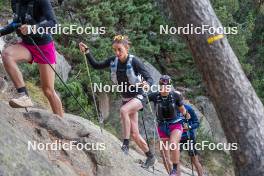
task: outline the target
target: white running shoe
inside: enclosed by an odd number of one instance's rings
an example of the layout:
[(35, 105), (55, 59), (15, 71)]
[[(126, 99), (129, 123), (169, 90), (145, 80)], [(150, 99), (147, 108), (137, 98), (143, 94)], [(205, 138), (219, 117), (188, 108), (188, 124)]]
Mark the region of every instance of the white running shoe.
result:
[(31, 98), (27, 95), (23, 93), (19, 93), (17, 97), (12, 99), (9, 101), (9, 105), (13, 108), (23, 108), (32, 107), (33, 105)]

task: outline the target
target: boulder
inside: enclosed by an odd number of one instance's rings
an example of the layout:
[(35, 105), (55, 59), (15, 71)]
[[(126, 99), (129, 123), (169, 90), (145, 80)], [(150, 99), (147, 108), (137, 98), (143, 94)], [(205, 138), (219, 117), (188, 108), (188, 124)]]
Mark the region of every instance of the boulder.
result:
[[(0, 78), (2, 75), (2, 78), (5, 74), (5, 71), (2, 60), (2, 56), (0, 53)], [(1, 54), (3, 50), (5, 45), (5, 40), (4, 42), (3, 37), (0, 37), (0, 52)]]
[(208, 122), (210, 127), (205, 127), (207, 128), (209, 128), (205, 130), (211, 131), (212, 135), (216, 142), (226, 143), (227, 141), (224, 132), (222, 128), (219, 120), (215, 109), (214, 106), (210, 100), (210, 99), (204, 96), (200, 96), (195, 98), (195, 105), (204, 116)]
[(71, 71), (71, 67), (63, 55), (62, 55), (57, 52), (56, 53), (57, 59), (56, 70), (61, 77), (64, 82), (66, 82), (68, 79), (69, 72)]
[[(152, 176), (153, 172), (142, 169), (138, 163), (139, 159), (145, 158), (131, 149), (129, 155), (124, 155), (120, 149), (121, 143), (117, 138), (105, 130), (101, 133), (99, 127), (95, 125), (90, 121), (80, 117), (68, 114), (62, 119), (44, 110), (32, 109), (27, 113), (12, 109), (4, 102), (0, 100), (0, 112), (1, 116), (0, 121), (0, 175), (41, 176), (46, 175), (55, 176), (101, 176), (105, 175), (112, 176), (137, 176), (139, 175)], [(167, 176), (166, 171), (161, 163), (157, 163), (156, 168), (155, 175), (160, 176)], [(76, 144), (72, 149), (68, 150), (64, 148), (60, 148), (58, 144), (65, 145), (71, 143)], [(91, 146), (86, 148), (76, 147), (77, 144)], [(36, 146), (49, 146), (51, 146), (44, 149)], [(57, 148), (52, 148), (51, 144), (57, 144)], [(102, 145), (105, 147), (92, 147), (98, 145)], [(187, 173), (182, 175), (189, 175), (190, 171), (189, 169)], [(32, 147), (34, 144), (36, 148)]]

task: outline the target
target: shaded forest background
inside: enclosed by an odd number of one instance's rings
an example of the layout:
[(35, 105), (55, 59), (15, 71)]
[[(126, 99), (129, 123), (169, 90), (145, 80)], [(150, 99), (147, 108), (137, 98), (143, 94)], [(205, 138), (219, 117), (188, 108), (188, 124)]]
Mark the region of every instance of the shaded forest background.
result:
[[(102, 35), (54, 35), (59, 53), (62, 53), (73, 68), (68, 83), (76, 95), (80, 95), (79, 98), (82, 103), (86, 104), (86, 109), (92, 113), (94, 110), (92, 104), (86, 99), (85, 94), (91, 97), (91, 93), (87, 87), (88, 79), (85, 72), (84, 60), (77, 47), (78, 42), (82, 41), (88, 44), (97, 60), (103, 59), (114, 54), (112, 53), (111, 42), (114, 35), (118, 33), (128, 35), (132, 43), (131, 52), (153, 64), (161, 73), (171, 75), (175, 86), (188, 88), (187, 95), (188, 99), (191, 99), (198, 95), (205, 95), (207, 94), (189, 51), (184, 42), (178, 36), (174, 35), (159, 34), (160, 25), (166, 25), (173, 26), (173, 24), (164, 17), (153, 0), (115, 0), (111, 1), (101, 0), (65, 0), (62, 6), (56, 6), (55, 9), (59, 24), (66, 25), (75, 24), (77, 25), (94, 27), (95, 34), (99, 27), (106, 27), (106, 34)], [(218, 17), (225, 27), (238, 27), (238, 34), (227, 36), (232, 47), (240, 61), (247, 76), (253, 85), (259, 97), (264, 103), (264, 48), (263, 44), (264, 34), (264, 6), (261, 1), (239, 0), (210, 0)], [(82, 113), (78, 107), (67, 94), (58, 80), (57, 84), (63, 98), (65, 109), (69, 112), (77, 114)], [(92, 70), (92, 77), (94, 82), (110, 83), (108, 71), (110, 70), (100, 71)], [(27, 79), (34, 83), (38, 82), (33, 75), (38, 74), (37, 68), (24, 65), (25, 72)], [(7, 11), (8, 2), (0, 1), (0, 7), (1, 11)]]

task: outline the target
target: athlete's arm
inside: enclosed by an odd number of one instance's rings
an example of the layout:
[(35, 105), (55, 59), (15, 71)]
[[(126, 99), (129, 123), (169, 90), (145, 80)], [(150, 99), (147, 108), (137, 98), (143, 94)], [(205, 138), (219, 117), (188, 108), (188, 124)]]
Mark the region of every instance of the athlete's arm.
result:
[(199, 128), (200, 123), (199, 122), (199, 121), (195, 112), (192, 108), (188, 108), (188, 113), (190, 114), (191, 118), (190, 120), (193, 122), (190, 124), (192, 130), (193, 129)]
[(185, 105), (180, 105), (182, 106), (178, 106), (179, 111), (185, 116), (188, 112), (187, 111), (184, 106)]
[(109, 67), (110, 67), (111, 62), (114, 61), (115, 57), (111, 57), (105, 60), (100, 62), (96, 61), (96, 59), (95, 59), (90, 51), (89, 47), (85, 44), (82, 42), (80, 42), (79, 45), (80, 52), (84, 53), (88, 61), (91, 65), (93, 68), (98, 69), (103, 69)]
[(184, 106), (183, 97), (182, 98), (181, 94), (174, 92), (173, 91), (173, 95), (175, 98), (175, 102), (178, 107), (178, 110), (184, 115), (186, 119), (190, 119), (190, 116), (188, 112)]
[(102, 69), (110, 67), (111, 60), (112, 62), (114, 59), (114, 57), (111, 57), (105, 60), (100, 62), (96, 61), (92, 54), (90, 53), (92, 52), (90, 52), (86, 54), (86, 57), (88, 61), (94, 69)]
[[(19, 25), (17, 20), (16, 22), (17, 19), (13, 19), (13, 20), (14, 21), (6, 26), (0, 28), (0, 36), (3, 36), (9, 34), (13, 32), (18, 28), (20, 24)], [(11, 6), (13, 13), (16, 13), (16, 0), (12, 0), (11, 2)]]

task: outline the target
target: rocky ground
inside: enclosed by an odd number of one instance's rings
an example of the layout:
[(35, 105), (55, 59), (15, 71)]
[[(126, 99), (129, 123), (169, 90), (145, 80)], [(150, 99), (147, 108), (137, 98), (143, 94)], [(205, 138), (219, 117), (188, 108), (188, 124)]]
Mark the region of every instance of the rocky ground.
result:
[[(108, 175), (154, 175), (149, 171), (142, 169), (137, 161), (144, 158), (141, 151), (132, 144), (132, 147), (137, 151), (131, 150), (131, 156), (125, 156), (120, 150), (120, 140), (115, 136), (105, 131), (102, 135), (97, 126), (89, 121), (79, 117), (67, 114), (64, 119), (60, 119), (45, 110), (39, 110), (50, 108), (36, 101), (34, 107), (28, 114), (24, 111), (11, 109), (7, 104), (8, 99), (13, 96), (14, 89), (13, 85), (4, 70), (0, 56), (0, 112), (1, 116), (0, 129), (0, 176), (11, 175), (84, 175), (92, 176), (95, 175), (99, 176), (107, 174)], [(215, 111), (213, 105), (207, 97), (197, 97), (195, 100), (195, 110), (201, 122), (202, 129), (198, 134), (200, 136), (207, 133), (219, 142), (225, 142), (226, 140)], [(76, 150), (68, 151), (27, 151), (28, 141), (36, 141), (39, 143), (47, 143), (59, 140), (65, 143), (75, 139), (80, 143), (91, 142), (97, 143), (104, 142), (106, 145), (106, 151), (80, 151)], [(99, 102), (102, 106), (107, 108), (102, 109), (107, 121), (111, 121), (114, 128), (120, 128), (118, 117), (118, 110), (120, 102), (110, 100), (106, 95), (100, 96)], [(211, 156), (208, 157), (202, 156), (202, 163), (209, 163), (210, 168), (205, 168), (207, 175), (218, 175), (220, 174), (210, 174), (209, 170), (218, 170), (225, 167), (222, 163), (223, 154), (218, 154), (218, 158)], [(59, 60), (61, 66), (56, 69), (66, 82), (71, 67), (64, 58), (64, 57), (58, 54)], [(150, 112), (146, 111), (144, 116), (148, 135), (153, 138), (153, 121)], [(183, 154), (182, 164), (183, 176), (191, 174), (189, 159), (187, 155)], [(160, 162), (156, 167), (155, 175), (167, 175)], [(156, 81), (160, 74), (154, 67), (146, 63)], [(233, 175), (229, 168), (222, 172), (220, 175)], [(5, 41), (0, 37), (0, 52), (4, 47)], [(140, 130), (144, 137), (142, 120), (140, 120)], [(41, 92), (39, 87), (32, 85), (36, 92)]]
[[(113, 135), (106, 131), (100, 132), (100, 129), (89, 121), (80, 117), (68, 114), (62, 119), (44, 110), (32, 109), (27, 113), (22, 110), (15, 110), (9, 107), (5, 102), (0, 100), (0, 111), (1, 115), (0, 122), (0, 176), (14, 175), (27, 176), (31, 175), (33, 176), (54, 175), (58, 176), (63, 175), (96, 176), (111, 175), (116, 176), (153, 175), (151, 170), (147, 171), (141, 168), (137, 161), (141, 159), (145, 158), (132, 150), (128, 156), (123, 154), (120, 149), (121, 142)], [(101, 143), (105, 144), (105, 150), (96, 150), (96, 146), (93, 150), (77, 150), (77, 147), (70, 150), (37, 150), (29, 149), (29, 142), (43, 143), (45, 144), (58, 142), (59, 141), (63, 144), (76, 140), (75, 144), (81, 143), (84, 144), (98, 145)], [(154, 173), (159, 176), (165, 176), (166, 172), (163, 168), (162, 163), (157, 163)], [(190, 171), (185, 168), (183, 176), (190, 175)]]
[[(13, 94), (14, 89), (12, 84), (6, 74), (0, 58), (0, 147), (0, 176), (13, 176), (17, 175), (22, 176), (64, 176), (68, 175), (72, 176), (76, 175), (81, 176), (100, 176), (107, 175), (120, 176), (153, 175), (152, 170), (146, 170), (140, 167), (139, 160), (143, 160), (144, 156), (131, 149), (129, 155), (124, 155), (120, 149), (121, 143), (119, 139), (107, 131), (100, 132), (100, 128), (84, 118), (68, 114), (62, 119), (45, 110), (38, 109), (39, 105), (34, 106), (28, 113), (23, 109), (13, 109), (8, 106), (8, 100)], [(74, 144), (89, 144), (89, 146), (96, 146), (93, 150), (78, 150), (76, 147), (71, 150), (51, 150), (51, 147), (47, 150), (35, 150), (27, 148), (35, 142), (40, 145), (55, 143), (67, 144), (74, 140)], [(155, 166), (154, 174), (158, 176), (163, 176), (167, 175), (162, 163), (157, 163)], [(183, 167), (183, 176), (190, 175), (191, 170)], [(5, 43), (0, 37), (0, 50), (2, 50)], [(98, 150), (98, 145), (105, 144), (105, 150)], [(67, 74), (62, 78), (67, 78)], [(70, 66), (66, 67), (69, 71)]]

